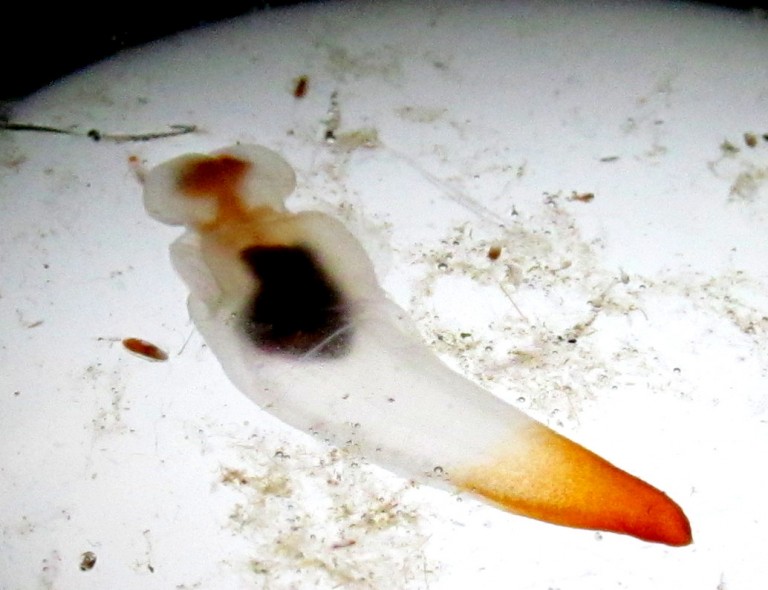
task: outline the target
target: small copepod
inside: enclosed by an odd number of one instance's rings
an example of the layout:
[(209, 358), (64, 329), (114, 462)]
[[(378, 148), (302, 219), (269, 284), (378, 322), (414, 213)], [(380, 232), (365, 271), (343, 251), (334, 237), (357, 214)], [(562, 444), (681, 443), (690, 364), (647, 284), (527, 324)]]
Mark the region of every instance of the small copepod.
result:
[(131, 337), (123, 339), (122, 343), (125, 348), (136, 355), (147, 360), (154, 361), (164, 361), (168, 360), (168, 354), (163, 350), (154, 344), (145, 340)]
[(692, 541), (690, 523), (680, 507), (662, 492), (557, 433), (447, 368), (422, 341), (404, 311), (391, 302), (376, 280), (373, 267), (362, 246), (340, 222), (320, 212), (288, 212), (283, 201), (295, 188), (295, 172), (281, 156), (262, 146), (239, 145), (205, 155), (182, 155), (151, 170), (146, 178), (144, 200), (148, 213), (164, 223), (186, 226), (187, 231), (170, 247), (173, 264), (190, 289), (190, 316), (234, 384), (254, 402), (288, 424), (340, 446), (352, 442), (367, 459), (400, 474), (434, 485), (473, 493), (510, 512), (565, 526), (610, 531), (679, 547)]

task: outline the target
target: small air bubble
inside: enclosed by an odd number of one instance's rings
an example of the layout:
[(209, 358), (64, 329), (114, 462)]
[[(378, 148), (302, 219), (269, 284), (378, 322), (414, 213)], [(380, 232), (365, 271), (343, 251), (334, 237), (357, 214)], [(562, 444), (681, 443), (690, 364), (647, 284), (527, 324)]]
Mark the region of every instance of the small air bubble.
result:
[(526, 402), (526, 398), (522, 396), (521, 396), (517, 398), (517, 402), (521, 404), (522, 404)]
[(442, 466), (436, 466), (435, 468), (434, 466), (433, 472), (437, 475), (442, 475), (444, 472), (444, 470)]

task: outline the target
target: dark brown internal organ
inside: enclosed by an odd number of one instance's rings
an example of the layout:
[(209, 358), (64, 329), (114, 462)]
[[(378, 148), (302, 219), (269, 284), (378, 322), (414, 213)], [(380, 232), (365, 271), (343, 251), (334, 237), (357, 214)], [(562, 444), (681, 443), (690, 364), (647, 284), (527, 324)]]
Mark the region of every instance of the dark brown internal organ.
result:
[(254, 344), (265, 350), (299, 356), (304, 355), (337, 358), (347, 353), (351, 343), (351, 330), (348, 307), (342, 295), (319, 266), (315, 258), (308, 249), (300, 246), (253, 246), (242, 251), (241, 256), (260, 283), (260, 288), (252, 303), (244, 311), (242, 328)]

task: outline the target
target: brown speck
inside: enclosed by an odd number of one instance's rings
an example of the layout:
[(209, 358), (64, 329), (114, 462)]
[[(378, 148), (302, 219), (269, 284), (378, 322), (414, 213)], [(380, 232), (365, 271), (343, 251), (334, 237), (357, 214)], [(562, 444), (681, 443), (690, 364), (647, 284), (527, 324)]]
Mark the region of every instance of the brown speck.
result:
[(91, 570), (95, 566), (97, 559), (96, 554), (90, 551), (85, 551), (81, 556), (81, 560), (79, 565), (80, 571), (87, 571)]
[(352, 546), (356, 544), (356, 541), (352, 539), (347, 539), (340, 541), (333, 544), (331, 546), (332, 549), (338, 549)]
[(758, 138), (756, 134), (749, 132), (747, 132), (743, 135), (745, 144), (751, 148), (755, 148), (758, 142)]
[(338, 99), (338, 95), (336, 91), (333, 91), (330, 97), (330, 105), (325, 120), (325, 132), (324, 136), (327, 143), (333, 144), (336, 140), (336, 132), (339, 128), (341, 123), (341, 114)]
[(578, 193), (574, 190), (569, 198), (570, 201), (577, 201), (585, 203), (591, 202), (595, 197), (594, 193), (590, 192)]
[(725, 155), (732, 155), (738, 153), (740, 149), (728, 140), (724, 140), (720, 145), (721, 152)]
[(500, 257), (502, 250), (501, 246), (494, 245), (489, 248), (487, 255), (489, 259), (495, 261)]
[(168, 358), (168, 354), (157, 346), (150, 342), (137, 338), (127, 338), (122, 340), (122, 344), (126, 349), (147, 360), (154, 361), (166, 361)]
[(308, 90), (309, 78), (307, 75), (302, 75), (294, 80), (293, 95), (295, 98), (300, 99), (306, 96)]

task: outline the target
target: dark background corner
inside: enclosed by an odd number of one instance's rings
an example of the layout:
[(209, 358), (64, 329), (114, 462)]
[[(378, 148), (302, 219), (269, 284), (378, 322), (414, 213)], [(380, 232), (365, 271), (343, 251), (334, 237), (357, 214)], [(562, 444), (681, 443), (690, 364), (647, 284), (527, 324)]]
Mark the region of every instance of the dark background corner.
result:
[[(3, 8), (0, 17), (4, 29), (0, 35), (0, 53), (4, 58), (3, 76), (0, 85), (0, 106), (19, 100), (58, 79), (125, 49), (147, 43), (174, 33), (231, 18), (250, 12), (312, 2), (313, 0), (279, 0), (270, 2), (253, 0), (227, 0), (190, 7), (171, 9), (166, 5), (158, 10), (158, 3), (139, 2), (99, 4), (87, 8), (76, 3), (59, 3), (51, 7), (44, 7), (27, 2), (13, 2)], [(757, 18), (766, 18), (768, 1), (732, 1), (694, 0), (688, 3), (720, 6), (734, 10), (755, 12)]]

